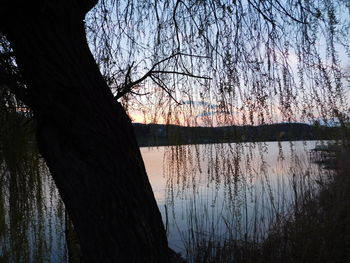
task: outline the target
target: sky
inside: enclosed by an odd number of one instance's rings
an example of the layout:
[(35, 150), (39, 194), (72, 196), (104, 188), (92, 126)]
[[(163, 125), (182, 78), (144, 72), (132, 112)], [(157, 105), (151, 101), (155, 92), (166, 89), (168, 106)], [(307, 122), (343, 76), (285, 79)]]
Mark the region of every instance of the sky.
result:
[[(332, 61), (334, 53), (329, 52), (330, 41), (321, 36), (328, 33), (329, 29), (326, 23), (310, 33), (308, 37), (312, 41), (314, 31), (317, 37), (314, 46), (320, 58), (308, 55), (307, 45), (297, 45), (305, 41), (304, 26), (298, 23), (295, 30), (289, 24), (288, 16), (277, 12), (273, 17), (281, 26), (274, 28), (269, 21), (265, 21), (255, 10), (247, 9), (250, 13), (240, 11), (240, 8), (246, 9), (249, 5), (244, 1), (241, 7), (230, 1), (222, 1), (222, 5), (213, 10), (204, 3), (190, 6), (188, 1), (175, 2), (163, 0), (154, 2), (140, 1), (133, 6), (121, 1), (110, 16), (110, 24), (89, 24), (90, 45), (104, 75), (115, 76), (114, 86), (120, 85), (127, 73), (133, 82), (142, 76), (157, 62), (176, 52), (191, 54), (191, 56), (177, 56), (158, 65), (156, 69), (210, 77), (210, 82), (194, 78), (186, 78), (180, 74), (154, 74), (156, 81), (147, 78), (135, 91), (149, 95), (143, 96), (128, 96), (128, 102), (123, 101), (133, 121), (141, 123), (172, 123), (193, 126), (218, 126), (234, 124), (254, 124), (291, 121), (306, 122), (321, 118), (329, 118), (330, 112), (338, 107), (343, 111), (348, 108), (349, 84), (342, 78), (344, 91), (338, 92), (335, 84), (337, 76)], [(337, 42), (346, 43), (350, 41), (348, 36), (343, 39), (334, 39), (337, 59), (341, 69), (345, 69), (349, 72), (349, 54)], [(335, 5), (335, 12), (338, 20), (334, 27), (336, 32), (344, 30), (342, 23), (350, 17), (346, 10)], [(320, 13), (319, 21), (329, 19), (329, 12)], [(237, 18), (233, 14), (237, 9), (240, 13)], [(266, 8), (262, 2), (262, 12)], [(290, 9), (291, 14), (298, 9)], [(315, 1), (316, 5), (323, 1)], [(332, 85), (327, 85), (328, 79)]]

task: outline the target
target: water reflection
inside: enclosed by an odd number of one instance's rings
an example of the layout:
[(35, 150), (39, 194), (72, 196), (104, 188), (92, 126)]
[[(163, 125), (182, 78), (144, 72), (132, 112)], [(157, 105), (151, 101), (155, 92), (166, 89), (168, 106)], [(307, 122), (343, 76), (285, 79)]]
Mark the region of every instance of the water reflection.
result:
[(309, 150), (315, 147), (316, 142), (267, 142), (259, 143), (219, 144), (189, 145), (141, 149), (154, 191), (167, 228), (170, 246), (185, 255), (190, 262), (194, 251), (204, 244), (209, 242), (219, 244), (227, 240), (253, 240), (257, 242), (265, 237), (269, 227), (284, 215), (291, 212), (293, 208), (298, 209), (298, 200), (302, 200), (306, 194), (310, 199), (317, 191), (317, 185), (314, 179), (323, 180), (327, 177), (322, 175), (327, 172), (309, 161)]
[[(147, 171), (167, 230), (170, 247), (183, 254), (189, 262), (195, 262), (193, 256), (200, 247), (210, 243), (218, 245), (223, 242), (234, 239), (259, 241), (265, 237), (269, 227), (288, 213), (298, 213), (298, 202), (302, 201), (304, 196), (312, 197), (318, 190), (314, 180), (322, 181), (327, 179), (326, 171), (309, 161), (309, 150), (315, 148), (316, 142), (268, 142), (264, 143), (210, 144), (141, 148)], [(20, 145), (27, 148), (15, 152), (29, 156), (10, 156), (15, 151), (1, 152), (0, 191), (0, 262), (50, 262), (54, 263), (69, 262), (66, 235), (67, 228), (64, 207), (60, 199), (56, 188), (45, 166), (27, 137)]]
[(66, 262), (64, 227), (64, 208), (63, 204), (60, 200), (55, 186), (48, 173), (47, 169), (32, 143), (33, 138), (29, 137), (27, 132), (20, 128), (16, 130), (2, 133), (9, 137), (1, 141), (0, 186), (0, 262), (6, 263), (9, 262), (33, 262), (37, 263), (48, 262)]

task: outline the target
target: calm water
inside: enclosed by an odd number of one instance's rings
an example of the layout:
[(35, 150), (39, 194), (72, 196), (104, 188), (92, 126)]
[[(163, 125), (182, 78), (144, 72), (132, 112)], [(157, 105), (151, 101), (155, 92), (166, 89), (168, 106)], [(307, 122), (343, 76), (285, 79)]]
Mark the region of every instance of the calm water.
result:
[[(297, 201), (302, 195), (316, 193), (315, 179), (324, 180), (324, 170), (309, 161), (309, 152), (318, 142), (312, 142), (279, 142), (231, 144), (215, 144), (159, 147), (141, 148), (142, 153), (151, 184), (168, 233), (169, 246), (187, 258), (198, 244), (209, 241), (219, 243), (227, 239), (249, 239), (260, 240), (266, 235), (266, 231), (278, 215), (290, 213), (293, 206), (297, 206)], [(56, 189), (44, 166), (40, 165), (39, 171), (30, 171), (23, 177), (18, 173), (14, 176), (8, 176), (5, 171), (0, 178), (1, 193), (0, 198), (0, 262), (67, 262), (65, 235), (65, 211)]]
[(156, 199), (168, 232), (169, 246), (184, 255), (188, 253), (204, 240), (219, 242), (228, 239), (263, 239), (267, 229), (275, 219), (276, 214), (282, 215), (290, 212), (297, 199), (306, 192), (309, 194), (316, 190), (315, 179), (322, 180), (322, 171), (319, 166), (309, 161), (309, 151), (315, 147), (316, 141), (307, 142), (279, 142), (232, 144), (211, 144), (150, 148), (141, 148), (141, 150)]

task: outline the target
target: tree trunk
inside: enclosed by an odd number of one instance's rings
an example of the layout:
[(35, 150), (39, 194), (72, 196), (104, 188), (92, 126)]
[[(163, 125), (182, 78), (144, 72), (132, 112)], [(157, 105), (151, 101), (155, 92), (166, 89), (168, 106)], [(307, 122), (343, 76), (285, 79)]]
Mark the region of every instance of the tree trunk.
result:
[(2, 5), (0, 29), (8, 38), (14, 50), (19, 68), (27, 84), (30, 106), (33, 110), (38, 123), (37, 138), (41, 154), (45, 159), (76, 229), (80, 241), (84, 262), (168, 262), (168, 250), (166, 236), (161, 218), (145, 169), (130, 120), (122, 107), (114, 98), (100, 73), (87, 44), (82, 13), (79, 5), (81, 1), (62, 1), (62, 5), (56, 1), (40, 1), (41, 5), (34, 6), (27, 10), (28, 4), (15, 12), (18, 16), (15, 21), (12, 16), (4, 13), (13, 11), (7, 5), (7, 12)]

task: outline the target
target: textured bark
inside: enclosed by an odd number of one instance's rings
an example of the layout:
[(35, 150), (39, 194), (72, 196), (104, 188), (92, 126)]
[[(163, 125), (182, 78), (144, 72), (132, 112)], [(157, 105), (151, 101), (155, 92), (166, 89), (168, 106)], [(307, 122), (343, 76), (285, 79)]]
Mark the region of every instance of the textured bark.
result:
[[(21, 16), (16, 20), (10, 20), (11, 16), (2, 14), (0, 30), (9, 38), (15, 53), (19, 67), (28, 85), (29, 102), (38, 122), (38, 142), (41, 153), (45, 159), (76, 229), (81, 245), (84, 262), (168, 262), (168, 252), (166, 236), (160, 214), (148, 180), (130, 120), (121, 105), (116, 102), (102, 77), (87, 45), (80, 1), (71, 1), (69, 8), (63, 4), (60, 8), (50, 6), (37, 9), (37, 4), (28, 12), (21, 10)], [(59, 5), (59, 1), (39, 1)], [(9, 5), (7, 12), (11, 11)], [(0, 4), (0, 9), (5, 10)]]

